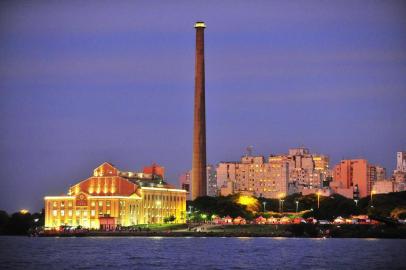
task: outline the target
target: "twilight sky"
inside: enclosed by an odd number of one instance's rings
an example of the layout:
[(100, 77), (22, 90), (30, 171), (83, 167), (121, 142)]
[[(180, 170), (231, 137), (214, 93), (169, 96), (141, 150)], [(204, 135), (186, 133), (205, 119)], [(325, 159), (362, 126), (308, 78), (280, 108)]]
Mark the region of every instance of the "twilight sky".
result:
[(69, 185), (88, 177), (99, 163), (110, 161), (122, 170), (138, 170), (154, 161), (166, 167), (168, 181), (176, 184), (179, 174), (191, 167), (194, 76), (194, 21), (206, 21), (206, 66), (207, 154), (209, 163), (239, 159), (248, 145), (253, 145), (255, 154), (285, 153), (291, 147), (305, 145), (315, 152), (330, 155), (332, 166), (341, 159), (362, 157), (393, 170), (396, 150), (406, 150), (406, 4), (401, 1), (269, 1), (155, 1), (104, 2), (97, 1), (1, 1), (0, 9), (0, 209), (14, 211), (24, 207), (36, 212), (43, 206), (43, 195), (56, 195), (66, 192)]

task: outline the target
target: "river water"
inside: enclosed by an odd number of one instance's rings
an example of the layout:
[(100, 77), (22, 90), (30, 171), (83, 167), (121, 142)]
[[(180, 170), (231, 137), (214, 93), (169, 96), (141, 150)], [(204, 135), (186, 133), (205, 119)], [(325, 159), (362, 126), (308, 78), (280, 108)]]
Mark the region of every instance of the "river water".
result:
[(14, 237), (2, 236), (0, 240), (0, 269), (406, 269), (406, 240), (376, 239), (321, 239), (287, 238), (195, 238), (190, 237), (180, 238), (150, 237), (99, 237), (69, 238), (42, 238)]

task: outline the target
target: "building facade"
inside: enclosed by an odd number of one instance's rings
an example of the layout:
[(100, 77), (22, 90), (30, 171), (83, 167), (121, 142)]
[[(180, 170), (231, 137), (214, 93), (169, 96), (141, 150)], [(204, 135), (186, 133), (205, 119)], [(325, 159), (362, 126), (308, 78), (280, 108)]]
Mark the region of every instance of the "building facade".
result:
[(395, 182), (391, 180), (379, 180), (373, 184), (373, 188), (372, 190), (377, 194), (384, 194), (392, 192), (396, 191), (395, 190)]
[(207, 168), (207, 196), (218, 196), (217, 179), (216, 167), (212, 165), (208, 165)]
[(311, 154), (307, 148), (294, 148), (289, 150), (288, 154), (276, 155), (269, 156), (267, 160), (261, 156), (255, 156), (249, 155), (243, 156), (239, 162), (220, 162), (217, 167), (217, 185), (219, 189), (219, 193), (224, 196), (235, 193), (243, 193), (259, 197), (272, 198), (279, 198), (281, 194), (286, 195), (301, 192), (306, 188), (310, 192), (321, 188), (324, 182), (330, 174), (329, 167), (329, 159), (326, 155)]
[(182, 223), (186, 222), (186, 191), (174, 188), (168, 184), (164, 182), (162, 178), (149, 174), (134, 172), (122, 172), (109, 163), (106, 162), (95, 169), (92, 176), (70, 187), (66, 195), (58, 196), (45, 196), (45, 227), (50, 228), (56, 228), (62, 226), (80, 226), (84, 228), (99, 229), (105, 226), (128, 226), (140, 224), (144, 224), (163, 223), (166, 217), (175, 216), (175, 223)]
[(380, 166), (376, 166), (368, 163), (368, 161), (364, 159), (354, 159), (352, 160), (342, 160), (339, 164), (334, 167), (333, 174), (333, 181), (330, 185), (334, 192), (342, 195), (348, 198), (353, 198), (354, 192), (358, 192), (360, 197), (365, 197), (370, 195), (374, 184), (379, 180), (384, 180), (382, 178), (385, 174), (385, 169)]
[[(206, 184), (207, 182), (207, 196), (218, 196), (217, 179), (216, 170), (214, 166), (212, 165), (208, 165), (206, 175), (207, 179)], [(192, 188), (192, 172), (191, 170), (181, 174), (178, 179), (180, 188), (186, 191), (187, 191), (187, 200), (192, 200), (192, 196), (191, 192)]]
[(259, 197), (272, 198), (276, 198), (283, 194), (288, 194), (288, 164), (285, 159), (278, 157), (270, 157), (266, 162), (264, 157), (260, 156), (251, 156), (247, 155), (242, 157), (240, 162), (222, 162), (217, 165), (217, 186), (220, 187), (220, 194), (226, 196), (231, 194), (238, 193)]
[(396, 171), (400, 171), (401, 172), (406, 173), (406, 152), (402, 151), (398, 152), (397, 153), (397, 162)]

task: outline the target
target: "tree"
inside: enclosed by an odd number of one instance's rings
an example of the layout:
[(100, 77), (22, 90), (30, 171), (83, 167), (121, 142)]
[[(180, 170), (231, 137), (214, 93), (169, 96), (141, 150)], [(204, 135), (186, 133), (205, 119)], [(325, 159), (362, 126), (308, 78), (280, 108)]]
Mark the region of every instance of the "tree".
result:
[(27, 234), (29, 229), (33, 227), (34, 223), (34, 222), (30, 213), (23, 214), (19, 212), (12, 214), (6, 226), (6, 230), (5, 230), (7, 234), (16, 235), (20, 235)]
[(176, 217), (174, 215), (170, 215), (172, 216), (166, 217), (164, 219), (164, 223), (168, 223), (172, 222), (176, 220)]
[(6, 212), (2, 210), (0, 210), (0, 234), (4, 234), (5, 232), (6, 226), (9, 220), (9, 216), (8, 216), (7, 212)]

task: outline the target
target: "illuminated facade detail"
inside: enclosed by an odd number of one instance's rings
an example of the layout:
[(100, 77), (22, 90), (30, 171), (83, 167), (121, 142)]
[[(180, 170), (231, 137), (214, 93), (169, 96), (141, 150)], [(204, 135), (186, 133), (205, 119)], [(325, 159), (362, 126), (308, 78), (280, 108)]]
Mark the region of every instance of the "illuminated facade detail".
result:
[(48, 228), (56, 228), (63, 225), (72, 226), (79, 226), (86, 228), (98, 229), (104, 226), (108, 229), (114, 228), (118, 225), (123, 226), (128, 226), (140, 224), (146, 224), (163, 223), (165, 217), (175, 216), (175, 223), (184, 223), (186, 212), (186, 191), (177, 189), (164, 182), (162, 178), (135, 172), (129, 174), (129, 172), (121, 172), (109, 163), (104, 163), (94, 170), (93, 176), (70, 187), (67, 196), (45, 196), (45, 226)]

